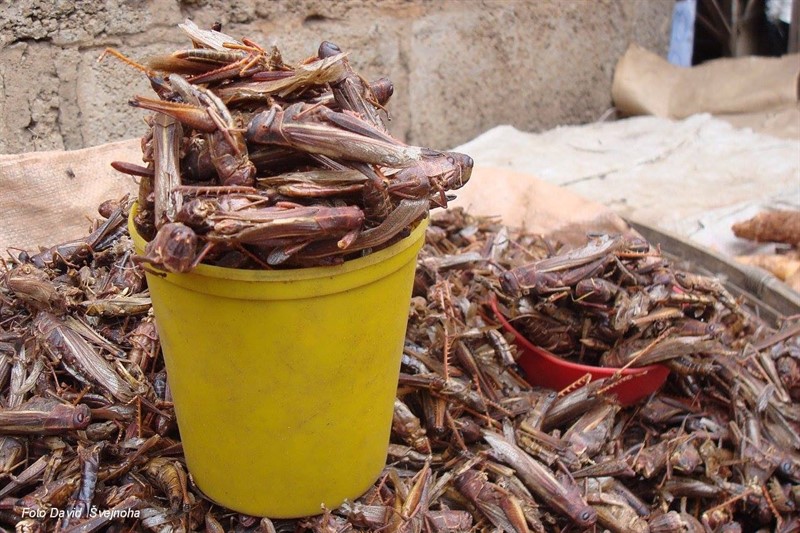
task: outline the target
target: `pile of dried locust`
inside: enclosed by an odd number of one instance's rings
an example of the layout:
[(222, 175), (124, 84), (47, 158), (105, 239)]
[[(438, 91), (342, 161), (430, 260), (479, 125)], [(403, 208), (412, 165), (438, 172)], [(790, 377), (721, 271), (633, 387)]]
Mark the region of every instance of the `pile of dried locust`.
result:
[[(315, 518), (273, 521), (240, 515), (205, 500), (186, 472), (160, 350), (141, 271), (131, 261), (131, 243), (125, 232), (126, 204), (103, 206), (107, 220), (86, 238), (7, 263), (0, 292), (0, 525), (22, 531), (223, 531), (580, 531), (598, 525), (613, 531), (797, 531), (800, 470), (798, 423), (800, 416), (800, 343), (796, 318), (774, 330), (726, 296), (716, 283), (676, 271), (654, 250), (625, 236), (602, 256), (602, 268), (572, 275), (574, 256), (586, 257), (598, 244), (569, 254), (532, 235), (517, 235), (492, 220), (474, 219), (455, 209), (435, 217), (419, 259), (386, 469), (366, 495)], [(679, 365), (662, 390), (645, 402), (624, 409), (603, 393), (606, 384), (598, 381), (563, 394), (528, 386), (514, 365), (515, 350), (499, 330), (485, 302), (495, 292), (509, 314), (522, 309), (545, 320), (585, 321), (587, 328), (567, 328), (579, 353), (585, 339), (600, 338), (620, 354), (643, 337), (653, 346), (685, 338), (684, 324), (695, 320), (715, 327), (689, 342), (703, 348), (673, 352), (679, 357), (702, 357), (702, 365)], [(618, 297), (602, 298), (573, 292), (582, 279), (614, 280)], [(547, 291), (540, 291), (521, 274), (555, 262), (563, 266)], [(651, 305), (631, 307), (630, 300), (645, 292)], [(683, 312), (659, 315), (659, 305), (675, 306)], [(653, 295), (680, 293), (680, 302)], [(603, 326), (616, 335), (598, 337)]]
[(337, 263), (385, 247), (406, 235), (411, 225), (427, 216), (430, 207), (447, 207), (447, 191), (459, 188), (469, 179), (474, 161), (466, 155), (406, 145), (389, 135), (382, 111), (394, 88), (386, 77), (369, 84), (351, 68), (347, 55), (331, 42), (322, 42), (317, 55), (297, 64), (286, 64), (276, 47), (268, 51), (246, 39), (240, 41), (216, 30), (203, 30), (190, 21), (180, 26), (195, 47), (150, 59), (147, 66), (138, 65), (113, 48), (106, 51), (146, 72), (158, 99), (136, 96), (129, 104), (156, 112), (149, 119), (150, 127), (142, 142), (145, 166), (115, 161), (118, 170), (141, 177), (138, 199), (137, 230), (149, 242), (144, 260), (172, 272), (187, 272), (200, 262), (235, 268), (302, 267)]

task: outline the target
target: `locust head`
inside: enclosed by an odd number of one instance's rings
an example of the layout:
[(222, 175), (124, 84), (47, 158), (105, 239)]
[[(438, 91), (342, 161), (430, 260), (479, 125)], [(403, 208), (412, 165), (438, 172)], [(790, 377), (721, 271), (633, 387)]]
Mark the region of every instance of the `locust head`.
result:
[(444, 180), (443, 184), (445, 189), (450, 190), (461, 188), (470, 179), (472, 170), (474, 163), (473, 159), (468, 155), (455, 152), (447, 152), (446, 157), (450, 167), (449, 171), (444, 176)]
[(194, 231), (183, 223), (166, 223), (159, 229), (154, 239), (147, 244), (144, 256), (136, 259), (140, 262), (146, 262), (170, 272), (183, 273), (190, 271), (195, 262), (198, 239)]

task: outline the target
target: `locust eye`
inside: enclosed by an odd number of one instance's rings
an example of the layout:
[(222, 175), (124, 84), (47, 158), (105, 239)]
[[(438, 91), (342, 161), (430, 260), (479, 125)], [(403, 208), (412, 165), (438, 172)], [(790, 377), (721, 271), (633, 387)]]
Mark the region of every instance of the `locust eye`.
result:
[(592, 524), (596, 521), (596, 512), (591, 508), (587, 508), (581, 512), (578, 518), (581, 525), (588, 526)]
[(341, 49), (337, 45), (329, 41), (325, 41), (320, 44), (318, 51), (318, 57), (323, 58), (330, 57), (339, 53), (341, 53)]
[(89, 408), (84, 405), (79, 405), (77, 409), (73, 415), (73, 420), (76, 425), (82, 426), (88, 423), (90, 419), (90, 413)]

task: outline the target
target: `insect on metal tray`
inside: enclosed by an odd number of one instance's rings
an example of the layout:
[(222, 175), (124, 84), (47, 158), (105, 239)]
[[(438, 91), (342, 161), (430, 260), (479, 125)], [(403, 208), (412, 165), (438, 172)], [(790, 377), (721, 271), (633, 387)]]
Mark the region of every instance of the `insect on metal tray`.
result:
[(800, 314), (800, 295), (772, 275), (759, 268), (736, 263), (733, 259), (698, 245), (682, 237), (637, 221), (627, 220), (630, 225), (651, 243), (659, 245), (662, 249), (662, 253), (674, 261), (676, 265), (703, 275), (718, 277), (731, 293), (757, 312), (763, 319), (774, 325), (783, 317)]

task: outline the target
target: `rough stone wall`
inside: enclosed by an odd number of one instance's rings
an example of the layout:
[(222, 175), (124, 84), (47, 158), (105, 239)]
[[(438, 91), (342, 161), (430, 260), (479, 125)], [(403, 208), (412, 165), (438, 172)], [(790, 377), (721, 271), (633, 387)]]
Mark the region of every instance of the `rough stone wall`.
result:
[(611, 106), (610, 89), (614, 66), (630, 42), (636, 42), (664, 56), (667, 50), (672, 2), (661, 0), (249, 0), (230, 2), (224, 0), (0, 0), (0, 153), (79, 148), (141, 135), (143, 113), (126, 105), (132, 94), (153, 95), (143, 74), (110, 58), (98, 64), (97, 57), (109, 45), (136, 59), (171, 52), (189, 43), (176, 25), (189, 17), (204, 28), (221, 21), (224, 31), (237, 38), (248, 37), (263, 45), (277, 44), (287, 61), (298, 61), (315, 53), (320, 41), (331, 40), (350, 53), (351, 63), (369, 79), (388, 75), (396, 85), (390, 108), (393, 134), (407, 142), (441, 149), (455, 146), (496, 125), (506, 123), (529, 132), (595, 120)]

